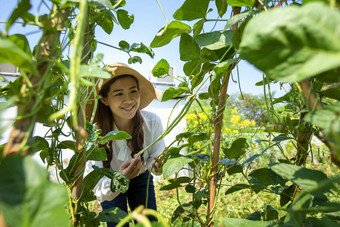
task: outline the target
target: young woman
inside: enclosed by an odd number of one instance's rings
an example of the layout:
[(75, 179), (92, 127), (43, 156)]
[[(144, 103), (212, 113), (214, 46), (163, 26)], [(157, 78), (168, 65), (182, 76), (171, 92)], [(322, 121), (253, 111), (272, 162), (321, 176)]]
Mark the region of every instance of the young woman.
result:
[[(93, 190), (96, 197), (101, 203), (103, 209), (118, 207), (127, 213), (127, 203), (132, 211), (140, 205), (145, 205), (146, 201), (147, 179), (148, 181), (149, 170), (153, 166), (154, 173), (157, 174), (162, 164), (158, 165), (158, 160), (157, 156), (163, 152), (165, 148), (164, 140), (161, 140), (156, 143), (141, 156), (137, 158), (134, 156), (142, 149), (155, 141), (163, 132), (162, 124), (160, 119), (156, 114), (142, 110), (157, 98), (156, 92), (152, 84), (144, 77), (139, 73), (123, 63), (117, 63), (110, 65), (109, 70), (111, 78), (103, 81), (102, 85), (96, 88), (102, 98), (99, 101), (95, 119), (97, 127), (102, 129), (102, 136), (113, 130), (125, 131), (131, 135), (133, 139), (127, 140), (115, 140), (110, 142), (104, 146), (107, 152), (108, 160), (101, 163), (91, 161), (87, 163), (88, 169), (92, 169), (92, 165), (96, 165), (100, 167), (110, 168), (111, 170), (118, 171), (130, 179), (129, 188), (126, 193), (114, 192), (110, 191), (110, 179), (106, 177), (102, 178)], [(153, 180), (151, 175), (148, 196), (148, 208), (156, 210), (156, 204)], [(108, 223), (108, 226), (115, 226), (117, 223)]]

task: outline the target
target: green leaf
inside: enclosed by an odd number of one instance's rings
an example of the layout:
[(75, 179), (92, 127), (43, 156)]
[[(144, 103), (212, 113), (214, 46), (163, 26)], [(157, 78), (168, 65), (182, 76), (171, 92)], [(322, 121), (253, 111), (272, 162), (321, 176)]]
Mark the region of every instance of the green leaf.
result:
[(321, 92), (323, 96), (324, 96), (335, 99), (340, 100), (340, 86), (335, 86)]
[(200, 53), (200, 49), (196, 42), (194, 40), (189, 34), (185, 33), (184, 32), (181, 36), (180, 41), (180, 59), (183, 61), (187, 61), (199, 59)]
[(195, 142), (208, 140), (209, 138), (207, 133), (195, 133), (191, 135), (190, 136), (188, 139), (189, 144), (192, 146)]
[(189, 76), (196, 75), (200, 72), (201, 68), (201, 61), (199, 60), (193, 60), (195, 61), (191, 61), (184, 64), (183, 69), (184, 72), (186, 76)]
[(270, 205), (266, 205), (264, 209), (264, 213), (265, 221), (276, 220), (278, 219), (279, 215), (278, 211), (275, 209)]
[(340, 121), (340, 104), (339, 102), (327, 105), (320, 109), (309, 112), (304, 118), (304, 121), (308, 122), (317, 126), (323, 129), (334, 129), (339, 132), (339, 128), (334, 127), (335, 125), (339, 125)]
[(226, 13), (228, 5), (227, 0), (216, 0), (215, 3), (218, 10), (218, 14), (220, 17), (224, 17), (222, 16)]
[(107, 155), (106, 150), (102, 147), (97, 147), (92, 145), (90, 149), (86, 152), (86, 159), (89, 160), (99, 161), (103, 161), (107, 160)]
[(282, 177), (278, 175), (270, 169), (266, 168), (259, 168), (261, 169), (256, 169), (254, 170), (249, 174), (250, 182), (254, 184), (260, 188), (261, 189), (263, 189), (270, 185), (284, 184), (286, 182), (285, 181)]
[(131, 135), (130, 135), (124, 131), (112, 131), (108, 133), (103, 137), (100, 137), (99, 142), (101, 144), (105, 144), (112, 140), (124, 140), (131, 139)]
[(237, 23), (245, 17), (249, 15), (250, 14), (252, 15), (253, 14), (252, 10), (248, 10), (250, 11), (247, 11), (243, 13), (238, 14), (229, 19), (224, 28), (226, 30), (228, 29)]
[(16, 34), (8, 37), (15, 45), (25, 52), (28, 56), (32, 57), (32, 55), (27, 38), (24, 35), (20, 34)]
[(210, 0), (186, 0), (181, 7), (177, 9), (173, 16), (176, 20), (186, 20), (190, 21), (195, 19), (204, 18), (205, 18)]
[(8, 226), (69, 226), (69, 218), (65, 208), (68, 198), (65, 185), (62, 185), (53, 183), (48, 180), (48, 171), (37, 163), (31, 156), (24, 156), (12, 155), (4, 158), (0, 166), (0, 186), (1, 210)]
[(65, 140), (65, 141), (60, 142), (57, 146), (57, 148), (62, 149), (69, 149), (75, 151), (77, 151), (77, 143), (74, 141)]
[(119, 42), (119, 46), (121, 50), (129, 52), (127, 51), (130, 51), (130, 47), (129, 43), (123, 40)]
[(232, 64), (238, 61), (240, 59), (238, 58), (231, 58), (233, 59), (228, 59), (220, 63), (215, 66), (214, 65), (214, 70), (217, 75), (222, 76), (226, 75), (228, 72), (230, 68), (231, 64)]
[(284, 163), (275, 163), (270, 165), (271, 170), (272, 170), (277, 174), (286, 179), (291, 181), (295, 184), (306, 190), (312, 189), (318, 185), (321, 181), (329, 179), (326, 176), (323, 172), (309, 169), (293, 165)]
[(31, 57), (25, 52), (20, 48), (13, 43), (12, 41), (4, 39), (0, 39), (0, 63), (10, 63), (16, 66), (21, 70), (23, 70), (29, 72), (36, 73), (37, 71), (35, 67), (35, 65)]
[(154, 53), (153, 50), (146, 46), (142, 43), (133, 43), (130, 48), (130, 51), (141, 53), (144, 53), (148, 55), (152, 58), (154, 57)]
[(169, 87), (168, 89), (164, 91), (162, 98), (162, 102), (169, 100), (173, 98), (175, 98), (185, 93), (190, 93), (190, 89), (187, 87), (180, 87), (176, 88), (172, 87)]
[(96, 19), (97, 24), (108, 34), (111, 34), (112, 31), (114, 26), (114, 22), (113, 24), (114, 19), (113, 14), (112, 16), (110, 12), (107, 12), (105, 13)]
[(31, 151), (33, 153), (46, 149), (48, 150), (49, 149), (49, 145), (47, 141), (43, 138), (39, 136), (35, 136), (34, 138), (33, 136), (33, 142), (31, 146), (32, 146)]
[(262, 13), (250, 21), (245, 28), (240, 47), (240, 56), (256, 66), (272, 79), (287, 82), (295, 82), (312, 77), (327, 71), (340, 67), (340, 36), (340, 23), (336, 23), (340, 20), (340, 15), (337, 10), (328, 7), (321, 3), (310, 3), (301, 7), (293, 6), (271, 10), (265, 13)]
[(158, 78), (161, 78), (163, 76), (167, 76), (169, 73), (170, 66), (168, 62), (164, 59), (161, 59), (154, 67), (152, 70), (152, 75)]
[(131, 57), (128, 59), (128, 63), (130, 64), (137, 63), (137, 62), (142, 63), (142, 59), (138, 56), (133, 56), (135, 57)]
[(188, 162), (192, 162), (192, 159), (189, 158), (184, 156), (178, 155), (170, 158), (164, 163), (163, 168), (163, 178), (165, 179), (176, 173), (181, 170), (184, 166), (184, 165), (190, 163)]
[(166, 190), (170, 190), (181, 187), (183, 186), (178, 182), (176, 180), (175, 182), (171, 182), (170, 184), (165, 185), (160, 188), (161, 191)]
[(98, 68), (94, 67), (90, 65), (81, 65), (80, 68), (80, 76), (84, 77), (97, 78), (104, 79), (108, 79), (112, 76), (108, 72)]
[(228, 0), (228, 4), (235, 7), (240, 7), (244, 6), (249, 7), (255, 6), (254, 5), (255, 0)]
[(118, 10), (117, 11), (117, 17), (119, 22), (122, 27), (122, 28), (127, 29), (129, 29), (134, 20), (134, 15), (128, 15), (128, 12), (125, 10), (120, 9)]
[[(171, 40), (179, 36), (184, 33), (190, 33), (191, 31), (191, 27), (188, 25), (178, 21), (173, 21), (169, 24), (168, 25), (166, 30), (162, 35), (158, 36), (155, 36), (150, 45), (151, 48), (164, 46), (164, 45), (168, 44)], [(164, 28), (160, 29), (163, 30)]]
[(232, 159), (240, 156), (244, 154), (245, 154), (246, 150), (245, 150), (248, 146), (247, 142), (245, 138), (237, 138), (232, 144), (230, 148), (227, 148), (223, 150), (224, 153), (227, 158)]
[(225, 195), (231, 194), (231, 193), (239, 191), (245, 189), (251, 188), (251, 185), (247, 184), (236, 184), (232, 186), (225, 192)]
[(30, 8), (31, 10), (31, 5), (29, 0), (21, 0), (19, 2), (14, 10), (11, 15), (6, 25), (6, 31), (7, 33), (9, 29), (16, 20), (26, 13)]
[(197, 37), (195, 36), (199, 35), (203, 28), (205, 21), (205, 19), (202, 19), (198, 21), (193, 25), (193, 37)]
[(228, 30), (224, 31), (215, 31), (201, 34), (194, 38), (194, 39), (199, 45), (211, 50), (215, 50), (219, 49), (232, 45), (232, 36), (233, 38), (234, 31)]
[(292, 139), (295, 139), (292, 137), (287, 137), (284, 135), (278, 135), (280, 136), (276, 136), (272, 141), (273, 142), (280, 142)]
[(246, 219), (236, 218), (222, 218), (223, 225), (225, 226), (229, 226), (246, 227), (265, 227), (270, 226), (274, 223), (271, 221), (255, 221)]

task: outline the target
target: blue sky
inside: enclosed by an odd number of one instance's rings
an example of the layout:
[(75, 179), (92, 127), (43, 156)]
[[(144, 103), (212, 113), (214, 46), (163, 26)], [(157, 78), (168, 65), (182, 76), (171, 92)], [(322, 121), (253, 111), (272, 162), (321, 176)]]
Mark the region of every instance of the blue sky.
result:
[[(127, 31), (123, 29), (119, 26), (115, 25), (113, 31), (110, 35), (106, 34), (99, 26), (96, 30), (96, 39), (114, 46), (118, 46), (119, 41), (124, 40), (131, 44), (143, 42), (147, 47), (151, 42), (155, 35), (165, 24), (165, 19), (160, 9), (156, 0), (126, 0), (127, 4), (123, 9), (134, 15), (135, 21)], [(182, 69), (184, 62), (180, 61), (179, 54), (179, 36), (169, 44), (163, 47), (153, 49), (155, 56), (152, 60), (149, 56), (142, 54), (138, 54), (143, 60), (142, 64), (137, 63), (131, 66), (139, 71), (148, 78), (150, 68), (163, 58), (167, 60), (169, 64), (175, 67), (175, 73), (184, 76)], [(263, 94), (263, 87), (253, 85), (257, 82), (262, 80), (262, 73), (244, 60), (239, 63), (240, 82), (242, 93)], [(104, 53), (104, 63), (109, 64), (115, 62), (123, 62), (127, 63), (128, 58), (127, 54), (100, 44), (99, 43), (95, 54)], [(182, 4), (184, 0), (159, 0), (167, 16), (170, 24), (173, 19), (172, 15)], [(32, 33), (32, 27), (27, 25), (25, 28), (16, 25), (9, 30), (9, 34), (21, 33), (28, 34), (29, 43), (36, 43), (42, 33)], [(9, 1), (3, 0), (0, 9), (0, 21), (6, 21), (16, 5), (18, 1)], [(228, 89), (229, 94), (239, 93), (239, 84), (230, 81)], [(34, 16), (37, 12), (37, 6), (41, 1), (35, 0), (31, 0), (32, 7), (31, 12)], [(286, 92), (280, 90), (278, 85), (273, 85), (272, 90), (276, 91), (275, 97), (279, 97)], [(215, 6), (211, 5), (214, 11), (210, 13), (211, 18), (217, 19)], [(213, 25), (213, 22), (207, 22), (205, 28), (208, 32)], [(234, 70), (234, 81), (238, 81), (236, 70)], [(4, 30), (5, 24), (1, 22), (0, 31)], [(224, 17), (229, 18), (229, 10)], [(186, 22), (190, 25), (193, 25), (193, 22)], [(224, 24), (218, 25), (223, 28)], [(33, 31), (38, 31), (35, 27)]]

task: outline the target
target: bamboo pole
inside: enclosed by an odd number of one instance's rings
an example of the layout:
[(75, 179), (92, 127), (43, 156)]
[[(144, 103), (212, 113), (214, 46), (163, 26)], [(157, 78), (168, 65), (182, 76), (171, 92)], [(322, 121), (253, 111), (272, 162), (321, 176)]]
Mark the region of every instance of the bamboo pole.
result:
[[(211, 177), (209, 183), (209, 197), (207, 215), (207, 220), (206, 222), (208, 226), (213, 227), (213, 211), (215, 204), (216, 191), (217, 179), (218, 181), (217, 175), (219, 159), (220, 149), (221, 132), (223, 124), (223, 119), (227, 94), (227, 90), (232, 69), (232, 66), (228, 72), (223, 78), (222, 86), (220, 90), (220, 97), (218, 105), (217, 113), (217, 117), (215, 125), (215, 135), (213, 149), (213, 154), (212, 165), (210, 175)], [(241, 9), (240, 7), (233, 7), (233, 15), (239, 14)], [(235, 24), (232, 28), (232, 30), (236, 31), (238, 27), (238, 24)]]

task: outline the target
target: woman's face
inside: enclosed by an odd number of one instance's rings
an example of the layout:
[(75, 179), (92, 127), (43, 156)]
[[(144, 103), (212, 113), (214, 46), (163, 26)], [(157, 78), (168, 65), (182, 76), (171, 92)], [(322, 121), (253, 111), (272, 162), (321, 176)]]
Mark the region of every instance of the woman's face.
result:
[(109, 91), (106, 98), (101, 99), (104, 105), (109, 106), (113, 114), (115, 121), (122, 121), (131, 120), (135, 115), (140, 105), (140, 93), (136, 83), (135, 79), (129, 77), (125, 77), (115, 81), (115, 82), (111, 84)]

